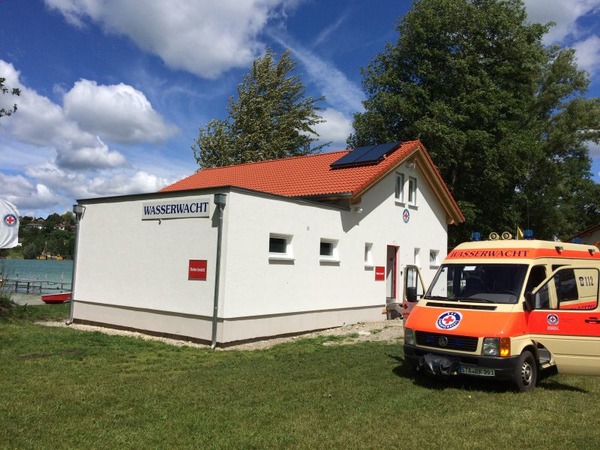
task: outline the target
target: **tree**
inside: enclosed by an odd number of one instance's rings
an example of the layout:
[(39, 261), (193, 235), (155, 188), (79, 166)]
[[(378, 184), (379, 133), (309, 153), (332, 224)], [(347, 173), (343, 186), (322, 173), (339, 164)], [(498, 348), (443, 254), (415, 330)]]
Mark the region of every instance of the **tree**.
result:
[(600, 104), (598, 99), (584, 99), (589, 80), (586, 73), (577, 69), (572, 50), (557, 47), (545, 48), (540, 41), (551, 25), (529, 23), (521, 0), (418, 0), (398, 26), (399, 38), (396, 45), (389, 45), (363, 71), (363, 82), (367, 95), (364, 112), (354, 115), (354, 132), (348, 143), (355, 146), (388, 141), (422, 139), (466, 217), (465, 225), (450, 228), (450, 244), (468, 239), (471, 231), (514, 231), (517, 226), (534, 228), (537, 237), (568, 236), (599, 220), (598, 187), (591, 179), (589, 156), (585, 146), (587, 141), (599, 142)]
[[(4, 83), (7, 79), (0, 77), (0, 91), (3, 95), (11, 93), (9, 94), (16, 96), (20, 96), (20, 90), (17, 88), (10, 89), (5, 87)], [(0, 117), (7, 116), (11, 115), (17, 111), (17, 105), (15, 104), (11, 107), (7, 108), (1, 107), (0, 110)]]
[(291, 73), (297, 68), (288, 51), (283, 53), (278, 62), (275, 62), (275, 54), (269, 49), (264, 56), (255, 60), (249, 73), (245, 75), (242, 82), (238, 87), (238, 99), (229, 98), (227, 110), (229, 115), (227, 120), (212, 120), (203, 128), (199, 128), (199, 135), (192, 148), (198, 164), (203, 168), (220, 166), (310, 154), (318, 151), (325, 145), (310, 147), (318, 135), (314, 130), (314, 126), (323, 120), (316, 114), (319, 109), (315, 104), (324, 98), (305, 97), (305, 89), (299, 77)]

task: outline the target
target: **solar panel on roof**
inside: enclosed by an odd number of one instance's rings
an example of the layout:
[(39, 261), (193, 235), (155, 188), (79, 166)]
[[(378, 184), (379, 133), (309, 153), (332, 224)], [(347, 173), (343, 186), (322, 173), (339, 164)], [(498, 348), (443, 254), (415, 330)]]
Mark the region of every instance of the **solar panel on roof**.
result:
[(346, 155), (332, 163), (329, 167), (334, 168), (340, 168), (354, 166), (358, 166), (376, 164), (383, 160), (385, 157), (400, 146), (401, 142), (393, 142), (382, 144), (372, 145), (356, 148)]
[(332, 163), (331, 166), (332, 167), (344, 166), (354, 164), (356, 160), (364, 155), (376, 145), (370, 145), (368, 146), (358, 147), (351, 151), (347, 154), (341, 158)]

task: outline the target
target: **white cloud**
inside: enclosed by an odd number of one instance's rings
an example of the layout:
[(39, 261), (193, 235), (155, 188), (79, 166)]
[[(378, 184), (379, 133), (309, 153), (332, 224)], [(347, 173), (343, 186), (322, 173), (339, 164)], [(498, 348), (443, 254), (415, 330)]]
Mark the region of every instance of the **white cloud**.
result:
[(98, 86), (95, 81), (85, 80), (77, 81), (73, 88), (64, 95), (64, 111), (67, 118), (78, 124), (80, 128), (92, 134), (101, 136), (106, 140), (125, 143), (140, 142), (154, 142), (167, 139), (177, 131), (176, 127), (166, 124), (160, 116), (153, 108), (143, 93), (130, 86), (123, 84), (104, 86)]
[(166, 1), (162, 0), (44, 0), (48, 6), (59, 11), (69, 23), (81, 27), (89, 20), (101, 26), (106, 32), (127, 36), (140, 48), (158, 56), (172, 69), (182, 69), (203, 77), (215, 78), (230, 68), (246, 67), (264, 50), (264, 45), (258, 37), (270, 19), (277, 15), (277, 8), (296, 6), (297, 0), (225, 0), (213, 1), (179, 0)]
[[(5, 130), (18, 142), (54, 150), (56, 154), (56, 164), (63, 169), (94, 170), (119, 167), (127, 164), (125, 157), (119, 152), (109, 148), (104, 141), (128, 143), (154, 142), (166, 139), (174, 134), (178, 130), (172, 125), (166, 124), (162, 118), (153, 108), (143, 93), (125, 84), (106, 86), (99, 86), (95, 81), (83, 80), (76, 83), (72, 89), (64, 94), (64, 107), (55, 103), (20, 83), (19, 74), (10, 63), (0, 60), (0, 73), (6, 74), (6, 86), (21, 88), (21, 95), (17, 98), (18, 112), (2, 125)], [(8, 96), (0, 96), (2, 100)]]
[[(19, 73), (12, 64), (0, 60), (0, 71), (6, 79), (6, 86), (21, 88), (21, 96), (17, 97), (18, 113), (3, 121), (0, 130), (0, 198), (5, 198), (17, 205), (21, 214), (46, 217), (50, 212), (70, 209), (74, 199), (153, 192), (175, 181), (150, 174), (147, 169), (134, 168), (121, 153), (110, 148), (103, 140), (129, 143), (152, 142), (169, 138), (176, 129), (165, 122), (153, 108), (143, 93), (127, 85), (98, 86), (95, 81), (81, 80), (68, 92), (58, 91), (64, 97), (64, 108), (21, 83)], [(152, 163), (152, 155), (144, 159), (144, 164)], [(164, 169), (166, 164), (163, 160), (160, 167)], [(0, 96), (3, 101), (9, 96)]]
[(586, 70), (590, 73), (594, 73), (600, 66), (600, 36), (590, 36), (588, 38), (573, 45), (576, 51), (576, 55), (578, 67)]
[(315, 130), (319, 135), (319, 142), (331, 142), (330, 147), (334, 150), (346, 149), (346, 140), (353, 131), (352, 120), (343, 115), (342, 113), (334, 109), (327, 108), (318, 112), (325, 121), (315, 126)]
[(6, 74), (7, 82), (10, 78), (10, 86), (21, 88), (21, 94), (18, 98), (18, 112), (8, 120), (4, 122), (2, 132), (6, 131), (19, 142), (47, 148), (54, 148), (57, 162), (65, 167), (92, 169), (107, 167), (115, 167), (126, 163), (124, 156), (118, 152), (110, 150), (94, 135), (82, 129), (65, 115), (63, 108), (25, 86), (19, 80), (19, 73), (12, 64), (0, 60), (0, 73)]
[(50, 163), (27, 169), (27, 176), (37, 180), (55, 191), (60, 192), (71, 198), (88, 198), (156, 192), (174, 181), (150, 174), (146, 171), (133, 169), (125, 169), (99, 174), (93, 177), (88, 177), (84, 174), (70, 171), (66, 171)]
[(584, 35), (590, 32), (578, 24), (578, 19), (590, 14), (598, 14), (600, 11), (600, 0), (524, 0), (529, 19), (533, 22), (543, 23), (552, 22), (556, 23), (545, 37), (545, 43), (561, 42), (569, 37), (575, 40), (580, 40)]
[(56, 205), (60, 202), (60, 196), (51, 191), (47, 186), (37, 183), (33, 183), (22, 175), (7, 175), (0, 172), (0, 197), (13, 203), (19, 210), (20, 214), (25, 215), (27, 210), (35, 210), (41, 208), (47, 208)]
[(138, 171), (132, 174), (125, 172), (114, 174), (109, 178), (99, 177), (93, 178), (89, 183), (87, 188), (92, 196), (106, 196), (135, 194), (151, 192), (155, 192), (172, 183), (175, 180), (169, 180), (155, 176), (144, 171)]

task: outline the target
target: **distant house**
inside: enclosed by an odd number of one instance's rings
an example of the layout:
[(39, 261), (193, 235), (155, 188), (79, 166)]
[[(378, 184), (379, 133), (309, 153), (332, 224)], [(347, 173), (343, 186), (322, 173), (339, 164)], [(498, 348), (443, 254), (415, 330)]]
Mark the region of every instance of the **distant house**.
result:
[(576, 241), (584, 244), (588, 244), (595, 245), (600, 249), (600, 223), (593, 226), (568, 239), (568, 241)]
[(417, 264), (429, 282), (447, 250), (447, 227), (465, 220), (420, 140), (327, 153), (202, 170), (154, 194), (78, 200), (86, 210), (80, 222), (73, 302), (73, 321), (131, 329), (201, 341), (220, 346), (242, 341), (302, 332), (385, 318), (386, 304), (400, 300), (406, 264)]
[(26, 230), (27, 229), (33, 229), (42, 230), (44, 227), (43, 223), (31, 222), (25, 225)]

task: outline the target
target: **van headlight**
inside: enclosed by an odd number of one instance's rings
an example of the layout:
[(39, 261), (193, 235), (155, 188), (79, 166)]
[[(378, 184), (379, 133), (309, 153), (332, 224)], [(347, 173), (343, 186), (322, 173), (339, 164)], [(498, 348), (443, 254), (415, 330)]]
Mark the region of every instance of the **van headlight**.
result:
[(510, 356), (511, 352), (510, 338), (505, 337), (501, 338), (494, 337), (496, 338), (484, 338), (482, 348), (482, 355), (487, 356), (498, 356), (505, 357)]
[(410, 345), (415, 345), (416, 343), (414, 330), (409, 328), (404, 328), (404, 340), (405, 344)]

